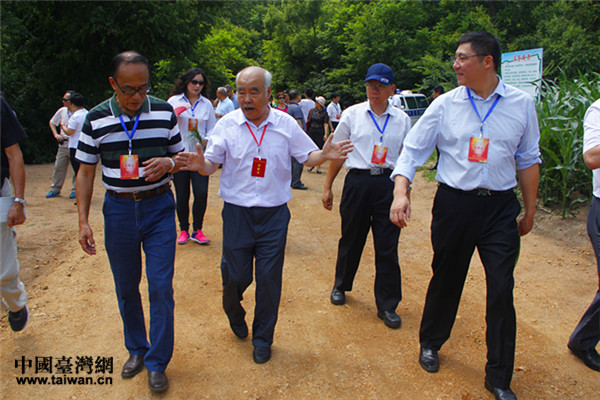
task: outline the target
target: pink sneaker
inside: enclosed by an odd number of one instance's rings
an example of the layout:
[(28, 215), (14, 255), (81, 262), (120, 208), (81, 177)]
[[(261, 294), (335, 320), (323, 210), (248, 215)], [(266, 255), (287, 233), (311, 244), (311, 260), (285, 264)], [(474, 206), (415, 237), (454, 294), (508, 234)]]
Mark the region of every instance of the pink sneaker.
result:
[(192, 240), (200, 244), (206, 244), (210, 242), (210, 239), (205, 236), (202, 232), (201, 230), (196, 230), (198, 231), (193, 232), (191, 237), (191, 241)]
[(189, 241), (190, 237), (187, 231), (181, 231), (181, 232), (178, 239), (177, 240), (177, 244), (180, 245), (186, 244)]

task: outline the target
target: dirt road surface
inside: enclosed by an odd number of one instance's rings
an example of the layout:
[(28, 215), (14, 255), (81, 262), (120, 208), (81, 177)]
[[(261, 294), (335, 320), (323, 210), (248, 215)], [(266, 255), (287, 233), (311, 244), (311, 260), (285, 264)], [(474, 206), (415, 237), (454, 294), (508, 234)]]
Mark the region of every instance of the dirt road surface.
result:
[[(344, 172), (336, 179), (334, 212), (323, 210), (320, 199), (325, 176), (304, 171), (303, 180), (310, 190), (296, 191), (289, 205), (292, 213), (284, 269), (283, 291), (271, 362), (259, 366), (253, 362), (251, 340), (238, 340), (231, 332), (221, 306), (221, 200), (218, 196), (218, 174), (212, 177), (204, 233), (213, 240), (207, 247), (190, 242), (177, 248), (175, 268), (175, 351), (167, 372), (171, 388), (162, 396), (148, 392), (146, 372), (125, 381), (119, 373), (127, 357), (112, 278), (103, 244), (102, 201), (104, 192), (98, 175), (90, 214), (99, 254), (88, 257), (78, 245), (77, 207), (67, 198), (71, 188), (66, 185), (60, 198), (44, 199), (51, 183), (52, 165), (27, 166), (27, 223), (17, 228), (22, 277), (29, 293), (30, 323), (24, 331), (16, 334), (9, 329), (5, 308), (0, 315), (0, 398), (5, 399), (340, 399), (385, 399), (466, 400), (494, 398), (483, 388), (485, 355), (485, 285), (483, 269), (476, 254), (473, 259), (457, 319), (450, 339), (440, 351), (441, 370), (436, 374), (428, 374), (418, 365), (418, 329), (431, 270), (430, 219), (435, 183), (425, 181), (420, 174), (413, 188), (413, 211), (410, 226), (401, 233), (399, 246), (404, 298), (397, 310), (404, 320), (400, 330), (389, 330), (376, 315), (373, 291), (375, 262), (370, 234), (355, 283), (345, 306), (333, 306), (329, 301), (340, 229), (338, 208)], [(515, 299), (518, 322), (516, 360), (512, 388), (522, 400), (552, 399), (600, 399), (600, 374), (586, 367), (566, 349), (568, 337), (597, 290), (596, 268), (586, 233), (585, 210), (565, 220), (538, 210), (534, 231), (524, 238), (516, 272)], [(54, 380), (68, 377), (91, 377), (96, 384), (17, 384), (17, 377), (51, 377), (49, 373), (35, 372), (36, 358), (52, 357)], [(113, 373), (75, 371), (75, 360), (85, 357), (113, 360)], [(244, 304), (251, 322), (254, 304), (254, 284), (245, 294)], [(59, 373), (58, 365), (68, 365), (71, 357), (72, 374)], [(142, 290), (147, 315), (147, 287), (144, 280)], [(112, 378), (112, 384), (100, 384), (104, 378)]]

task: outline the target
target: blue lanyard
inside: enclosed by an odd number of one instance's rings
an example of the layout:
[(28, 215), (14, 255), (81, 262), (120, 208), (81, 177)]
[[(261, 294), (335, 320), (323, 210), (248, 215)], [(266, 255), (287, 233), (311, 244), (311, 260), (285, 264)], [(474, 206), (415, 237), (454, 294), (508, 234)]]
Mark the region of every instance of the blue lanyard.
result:
[(387, 115), (383, 128), (383, 129), (380, 128), (375, 119), (371, 111), (372, 110), (367, 110), (373, 122), (378, 130), (381, 134), (380, 139), (380, 143), (382, 143), (383, 137), (384, 132), (387, 126), (390, 116), (390, 114)]
[[(195, 109), (199, 103), (199, 99), (198, 101), (196, 101), (194, 105), (191, 107), (192, 117), (195, 117)], [(184, 99), (191, 105), (191, 103), (184, 95)]]
[(119, 119), (122, 126), (129, 139), (129, 147), (128, 152), (129, 150), (129, 155), (131, 155), (132, 149), (132, 139), (137, 129), (138, 123), (139, 123), (140, 115), (137, 116), (135, 120), (133, 128), (131, 132), (131, 134), (128, 130), (123, 119), (122, 115), (119, 115)]
[(480, 131), (480, 136), (484, 135), (483, 134), (483, 126), (485, 122), (488, 118), (494, 109), (498, 102), (501, 96), (499, 94), (489, 110), (484, 118), (482, 119), (480, 114), (476, 107), (472, 97), (471, 94), (470, 90), (467, 86), (466, 90), (467, 89), (468, 96), (472, 106), (481, 122)]

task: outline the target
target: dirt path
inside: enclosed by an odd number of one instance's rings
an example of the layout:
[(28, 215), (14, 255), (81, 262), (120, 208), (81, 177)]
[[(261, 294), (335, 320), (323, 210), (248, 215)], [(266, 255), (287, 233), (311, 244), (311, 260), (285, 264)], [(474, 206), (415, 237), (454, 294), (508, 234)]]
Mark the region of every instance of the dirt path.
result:
[[(303, 180), (310, 190), (295, 191), (290, 207), (292, 213), (284, 271), (284, 288), (271, 362), (260, 366), (253, 362), (251, 340), (238, 340), (230, 331), (220, 303), (221, 201), (218, 195), (218, 177), (211, 178), (208, 208), (204, 231), (213, 241), (208, 247), (190, 243), (177, 248), (175, 284), (176, 351), (167, 371), (172, 386), (164, 396), (149, 394), (145, 372), (130, 380), (120, 379), (120, 368), (127, 357), (112, 279), (103, 244), (101, 208), (103, 192), (98, 178), (90, 216), (98, 247), (98, 256), (86, 256), (77, 243), (77, 212), (72, 200), (67, 199), (68, 186), (60, 198), (44, 199), (51, 183), (52, 165), (27, 166), (27, 223), (18, 228), (18, 241), (23, 280), (30, 295), (31, 323), (19, 334), (10, 331), (5, 310), (0, 315), (0, 397), (4, 399), (142, 399), (156, 397), (171, 399), (452, 399), (468, 400), (493, 398), (483, 387), (485, 355), (484, 284), (483, 270), (477, 256), (473, 260), (453, 334), (440, 353), (441, 369), (438, 374), (428, 374), (418, 365), (418, 330), (430, 269), (432, 252), (429, 239), (430, 209), (436, 185), (419, 178), (413, 186), (413, 214), (410, 226), (402, 232), (399, 247), (402, 271), (404, 298), (398, 309), (404, 323), (400, 330), (390, 330), (377, 318), (372, 290), (374, 277), (372, 240), (369, 236), (355, 284), (345, 306), (337, 307), (329, 304), (340, 225), (338, 208), (343, 175), (336, 180), (335, 212), (326, 212), (319, 203), (324, 176), (304, 171)], [(516, 363), (512, 387), (521, 399), (600, 399), (600, 375), (584, 366), (567, 351), (566, 340), (598, 288), (595, 265), (585, 231), (585, 211), (565, 221), (538, 211), (534, 231), (524, 238), (516, 276), (515, 298), (518, 321)], [(112, 385), (17, 385), (16, 377), (48, 377), (34, 371), (35, 363), (23, 375), (14, 360), (33, 360), (37, 357), (52, 357), (55, 364), (62, 356), (75, 358), (84, 356), (113, 358), (113, 374), (80, 372), (76, 377), (113, 377)], [(244, 304), (251, 317), (253, 306), (253, 284), (247, 292)], [(141, 294), (147, 300), (145, 285)]]

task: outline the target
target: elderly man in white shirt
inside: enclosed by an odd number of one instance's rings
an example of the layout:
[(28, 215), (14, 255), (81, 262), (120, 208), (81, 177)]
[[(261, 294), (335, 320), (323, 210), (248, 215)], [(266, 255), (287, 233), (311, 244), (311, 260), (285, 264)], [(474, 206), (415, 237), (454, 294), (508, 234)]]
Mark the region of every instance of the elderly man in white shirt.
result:
[(214, 173), (219, 165), (223, 163), (219, 194), (224, 201), (223, 216), (223, 251), (221, 268), (223, 281), (223, 306), (235, 335), (242, 339), (248, 336), (248, 328), (245, 319), (246, 312), (241, 303), (243, 293), (253, 280), (252, 266), (254, 262), (256, 285), (256, 301), (252, 334), (253, 358), (256, 363), (269, 362), (281, 293), (282, 273), (287, 232), (290, 215), (287, 203), (292, 197), (290, 186), (291, 178), (290, 156), (309, 166), (319, 165), (327, 159), (344, 159), (353, 148), (348, 140), (333, 144), (330, 139), (320, 151), (290, 115), (273, 110), (269, 105), (271, 74), (260, 67), (252, 66), (241, 71), (235, 79), (241, 108), (228, 114), (218, 122), (211, 136), (205, 154), (198, 145), (196, 153), (180, 153), (176, 160), (187, 170), (197, 170), (206, 175)]

